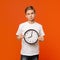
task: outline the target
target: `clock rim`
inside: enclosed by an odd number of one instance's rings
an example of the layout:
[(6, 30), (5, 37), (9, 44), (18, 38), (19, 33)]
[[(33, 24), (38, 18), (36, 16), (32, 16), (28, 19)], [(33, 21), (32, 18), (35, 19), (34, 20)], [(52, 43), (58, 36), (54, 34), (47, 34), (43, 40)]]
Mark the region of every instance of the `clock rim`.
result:
[[(33, 29), (31, 29), (27, 30), (24, 34), (24, 37), (25, 35), (28, 31), (32, 31), (31, 30), (36, 32), (39, 38), (39, 35), (37, 31)], [(25, 42), (29, 44), (33, 44), (37, 43), (38, 39), (33, 43), (30, 43), (26, 41), (25, 37), (24, 38)]]

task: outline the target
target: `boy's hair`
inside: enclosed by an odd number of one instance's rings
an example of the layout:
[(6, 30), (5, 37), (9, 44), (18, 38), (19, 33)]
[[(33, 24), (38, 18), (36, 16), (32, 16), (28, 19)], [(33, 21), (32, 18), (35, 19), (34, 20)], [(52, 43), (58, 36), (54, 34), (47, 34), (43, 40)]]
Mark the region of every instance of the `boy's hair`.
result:
[(28, 6), (25, 10), (25, 15), (28, 10), (33, 10), (35, 14), (35, 8), (34, 10), (33, 6)]

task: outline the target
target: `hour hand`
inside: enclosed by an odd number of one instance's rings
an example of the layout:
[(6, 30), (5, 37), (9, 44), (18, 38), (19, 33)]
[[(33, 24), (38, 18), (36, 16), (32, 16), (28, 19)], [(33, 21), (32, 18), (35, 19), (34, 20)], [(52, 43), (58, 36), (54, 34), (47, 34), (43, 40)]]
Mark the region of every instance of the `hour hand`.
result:
[(27, 38), (31, 38), (33, 33), (33, 30), (31, 33), (31, 34), (32, 35)]

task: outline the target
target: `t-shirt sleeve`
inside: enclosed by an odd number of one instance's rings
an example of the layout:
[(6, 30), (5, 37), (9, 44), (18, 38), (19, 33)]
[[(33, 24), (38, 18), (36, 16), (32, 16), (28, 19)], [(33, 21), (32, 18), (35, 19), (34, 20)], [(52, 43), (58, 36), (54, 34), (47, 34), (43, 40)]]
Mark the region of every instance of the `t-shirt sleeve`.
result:
[(45, 36), (45, 34), (42, 26), (41, 24), (39, 32), (39, 36)]
[(22, 32), (22, 25), (20, 24), (17, 30), (16, 35), (20, 35)]

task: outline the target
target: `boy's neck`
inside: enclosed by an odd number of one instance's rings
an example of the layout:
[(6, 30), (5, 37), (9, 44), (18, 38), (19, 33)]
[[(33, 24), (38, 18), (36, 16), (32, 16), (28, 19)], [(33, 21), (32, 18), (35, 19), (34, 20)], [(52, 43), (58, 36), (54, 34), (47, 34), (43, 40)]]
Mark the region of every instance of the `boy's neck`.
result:
[(26, 21), (31, 24), (35, 23), (35, 21), (33, 20), (31, 21)]

